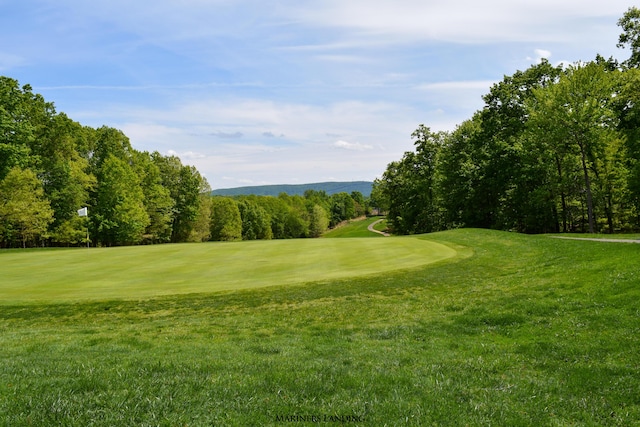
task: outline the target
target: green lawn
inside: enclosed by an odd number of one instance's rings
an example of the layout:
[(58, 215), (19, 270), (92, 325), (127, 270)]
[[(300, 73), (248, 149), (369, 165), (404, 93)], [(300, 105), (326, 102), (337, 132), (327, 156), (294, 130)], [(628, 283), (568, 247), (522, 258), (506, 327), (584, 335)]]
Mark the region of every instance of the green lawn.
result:
[(400, 237), (388, 241), (361, 238), (351, 239), (315, 239), (164, 245), (131, 247), (54, 250), (14, 250), (0, 251), (0, 269), (3, 279), (0, 283), (0, 304), (28, 302), (60, 302), (92, 299), (141, 298), (197, 292), (211, 292), (311, 282), (366, 275), (374, 275), (399, 269), (414, 268), (456, 256), (456, 252), (447, 246), (413, 237)]
[[(352, 220), (347, 224), (328, 231), (321, 237), (328, 238), (341, 238), (346, 237), (350, 238), (357, 237), (385, 237), (377, 233), (374, 233), (368, 230), (368, 226), (382, 218), (383, 217), (369, 217), (363, 220)], [(378, 226), (376, 229), (380, 229)]]
[[(640, 245), (568, 240), (481, 230), (457, 230), (409, 238), (361, 239), (388, 245), (387, 259), (395, 257), (394, 241), (441, 243), (459, 254), (450, 261), (368, 275), (210, 293), (180, 294), (137, 299), (109, 299), (67, 303), (11, 303), (0, 307), (0, 425), (92, 425), (233, 426), (270, 425), (463, 426), (634, 426), (640, 419)], [(68, 252), (81, 264), (82, 251), (26, 251), (32, 261), (20, 267), (27, 273), (47, 264), (40, 258)], [(126, 248), (122, 259), (149, 261), (148, 248)], [(7, 260), (20, 255), (21, 251), (0, 253), (2, 284)], [(237, 243), (237, 257), (253, 254), (251, 244)]]

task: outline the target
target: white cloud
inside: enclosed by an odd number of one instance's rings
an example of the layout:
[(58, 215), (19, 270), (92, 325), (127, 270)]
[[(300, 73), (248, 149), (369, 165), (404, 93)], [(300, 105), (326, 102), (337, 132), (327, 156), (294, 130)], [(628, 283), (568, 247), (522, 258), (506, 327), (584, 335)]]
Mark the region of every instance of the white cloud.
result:
[(372, 150), (373, 146), (356, 142), (357, 143), (352, 143), (347, 141), (341, 140), (339, 140), (333, 143), (334, 147), (342, 149), (358, 151)]
[(243, 137), (243, 133), (238, 131), (234, 132), (227, 132), (217, 131), (212, 133), (211, 134), (211, 135), (218, 138), (227, 139), (238, 139)]
[(207, 157), (207, 156), (201, 153), (194, 152), (192, 151), (178, 152), (174, 150), (168, 150), (167, 153), (170, 156), (176, 156), (182, 159), (190, 160), (203, 159)]
[(535, 49), (534, 51), (538, 59), (547, 59), (551, 57), (551, 53), (549, 50), (541, 49)]
[(496, 82), (489, 80), (480, 80), (476, 81), (454, 81), (442, 82), (426, 83), (418, 85), (415, 89), (429, 91), (469, 91), (471, 90), (476, 91), (481, 90), (487, 91)]
[[(371, 180), (382, 173), (388, 164), (413, 147), (410, 134), (425, 117), (400, 104), (375, 102), (346, 101), (325, 105), (298, 104), (251, 99), (201, 99), (197, 101), (185, 101), (173, 106), (163, 106), (157, 109), (113, 105), (102, 113), (111, 117), (112, 126), (123, 129), (135, 148), (149, 150), (157, 150), (180, 157), (184, 163), (194, 165), (206, 176), (213, 188), (244, 184), (241, 180), (266, 183), (306, 182), (331, 179), (350, 180), (354, 179)], [(241, 134), (243, 138), (219, 138), (220, 132), (233, 136)], [(336, 150), (354, 153), (352, 155), (339, 155)]]
[(551, 51), (543, 49), (534, 49), (534, 57), (528, 56), (526, 57), (527, 61), (532, 61), (538, 64), (544, 59), (549, 59), (552, 55)]
[[(532, 2), (525, 0), (516, 0), (508, 2), (501, 0), (486, 0), (481, 2), (470, 0), (459, 1), (383, 0), (372, 2), (365, 0), (326, 0), (316, 3), (315, 7), (292, 5), (290, 9), (293, 16), (309, 24), (327, 27), (352, 29), (370, 37), (375, 35), (396, 40), (431, 40), (470, 43), (482, 43), (508, 40), (512, 42), (518, 41), (557, 40), (583, 35), (580, 28), (576, 28), (579, 34), (567, 30), (566, 22), (602, 16), (619, 17), (628, 7), (628, 1), (612, 0), (608, 2), (569, 0), (563, 1), (543, 0)], [(601, 35), (591, 34), (592, 39)], [(539, 31), (544, 27), (546, 31)]]

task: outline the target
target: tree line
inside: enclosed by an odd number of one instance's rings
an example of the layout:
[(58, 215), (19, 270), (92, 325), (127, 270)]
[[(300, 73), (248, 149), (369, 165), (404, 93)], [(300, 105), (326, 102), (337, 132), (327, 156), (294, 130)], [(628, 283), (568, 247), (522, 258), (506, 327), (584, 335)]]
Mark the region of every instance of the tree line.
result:
[(406, 152), (400, 160), (390, 163), (381, 178), (375, 181), (371, 198), (387, 209), (389, 226), (398, 234), (423, 233), (459, 227), (481, 227), (532, 233), (561, 232), (612, 232), (640, 230), (640, 10), (631, 7), (617, 23), (623, 28), (618, 47), (631, 47), (632, 57), (621, 63), (598, 55), (594, 61), (576, 63), (567, 67), (555, 66), (544, 60), (493, 85), (484, 99), (484, 107), (450, 132), (433, 132), (423, 124), (412, 134), (416, 151)]
[[(135, 150), (123, 131), (105, 126), (97, 129), (81, 125), (55, 110), (53, 103), (47, 102), (28, 85), (20, 86), (17, 80), (0, 76), (0, 247), (97, 245), (104, 246), (191, 241), (314, 237), (341, 221), (364, 214), (367, 205), (361, 194), (340, 193), (329, 197), (323, 192), (310, 191), (303, 197), (248, 197), (232, 198), (212, 197), (209, 184), (195, 167), (183, 164), (178, 157)], [(79, 216), (78, 209), (88, 207), (88, 216)]]
[(211, 208), (209, 240), (220, 241), (320, 237), (328, 228), (332, 228), (345, 221), (371, 213), (368, 200), (358, 191), (336, 193), (330, 196), (324, 191), (306, 190), (303, 196), (282, 193), (278, 196), (213, 196), (210, 200)]

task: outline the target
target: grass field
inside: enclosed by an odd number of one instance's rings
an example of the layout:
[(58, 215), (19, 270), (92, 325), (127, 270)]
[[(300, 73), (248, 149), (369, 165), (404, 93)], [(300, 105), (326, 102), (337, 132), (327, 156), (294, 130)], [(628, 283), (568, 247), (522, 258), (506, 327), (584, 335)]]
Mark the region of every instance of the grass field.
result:
[[(341, 238), (346, 237), (350, 238), (357, 237), (374, 237), (378, 238), (383, 237), (381, 234), (373, 233), (366, 228), (370, 225), (383, 217), (370, 217), (364, 220), (358, 220), (350, 222), (348, 225), (339, 227), (328, 231), (321, 237), (328, 238)], [(385, 228), (378, 227), (376, 229), (383, 229)]]
[(456, 251), (444, 245), (411, 237), (403, 237), (387, 241), (363, 238), (345, 239), (313, 239), (237, 242), (214, 242), (198, 245), (188, 244), (130, 247), (59, 250), (9, 250), (0, 252), (0, 268), (3, 278), (0, 284), (0, 304), (31, 302), (64, 302), (93, 299), (130, 299), (199, 292), (211, 292), (331, 280), (340, 278), (379, 274), (399, 269), (414, 268), (456, 256)]
[[(0, 425), (164, 425), (216, 425), (245, 426), (272, 425), (463, 426), (619, 426), (640, 425), (640, 245), (555, 239), (481, 230), (459, 230), (409, 238), (407, 242), (438, 242), (459, 253), (448, 261), (368, 275), (218, 292), (207, 292), (134, 299), (99, 299), (69, 303), (8, 303), (0, 307)], [(3, 288), (8, 258), (30, 256), (30, 263), (23, 260), (22, 271), (38, 270), (49, 251), (0, 253)], [(147, 259), (146, 248), (132, 248), (127, 258)], [(363, 240), (391, 245), (398, 237)], [(50, 251), (74, 254), (79, 264), (84, 251)], [(238, 243), (238, 256), (243, 256), (245, 243)]]

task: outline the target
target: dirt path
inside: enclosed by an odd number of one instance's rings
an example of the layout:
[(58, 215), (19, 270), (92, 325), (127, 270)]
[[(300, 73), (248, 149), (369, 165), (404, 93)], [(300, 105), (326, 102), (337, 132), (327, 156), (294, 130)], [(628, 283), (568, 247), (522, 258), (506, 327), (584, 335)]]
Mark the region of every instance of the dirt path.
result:
[(389, 235), (391, 234), (374, 229), (374, 226), (379, 223), (383, 221), (385, 219), (380, 219), (372, 223), (368, 226), (368, 230), (375, 233), (381, 234), (386, 237), (391, 236)]
[(559, 236), (549, 236), (549, 237), (561, 239), (580, 240), (596, 241), (603, 242), (608, 242), (631, 243), (635, 243), (640, 244), (640, 240), (636, 239), (624, 239), (602, 238), (590, 238)]

